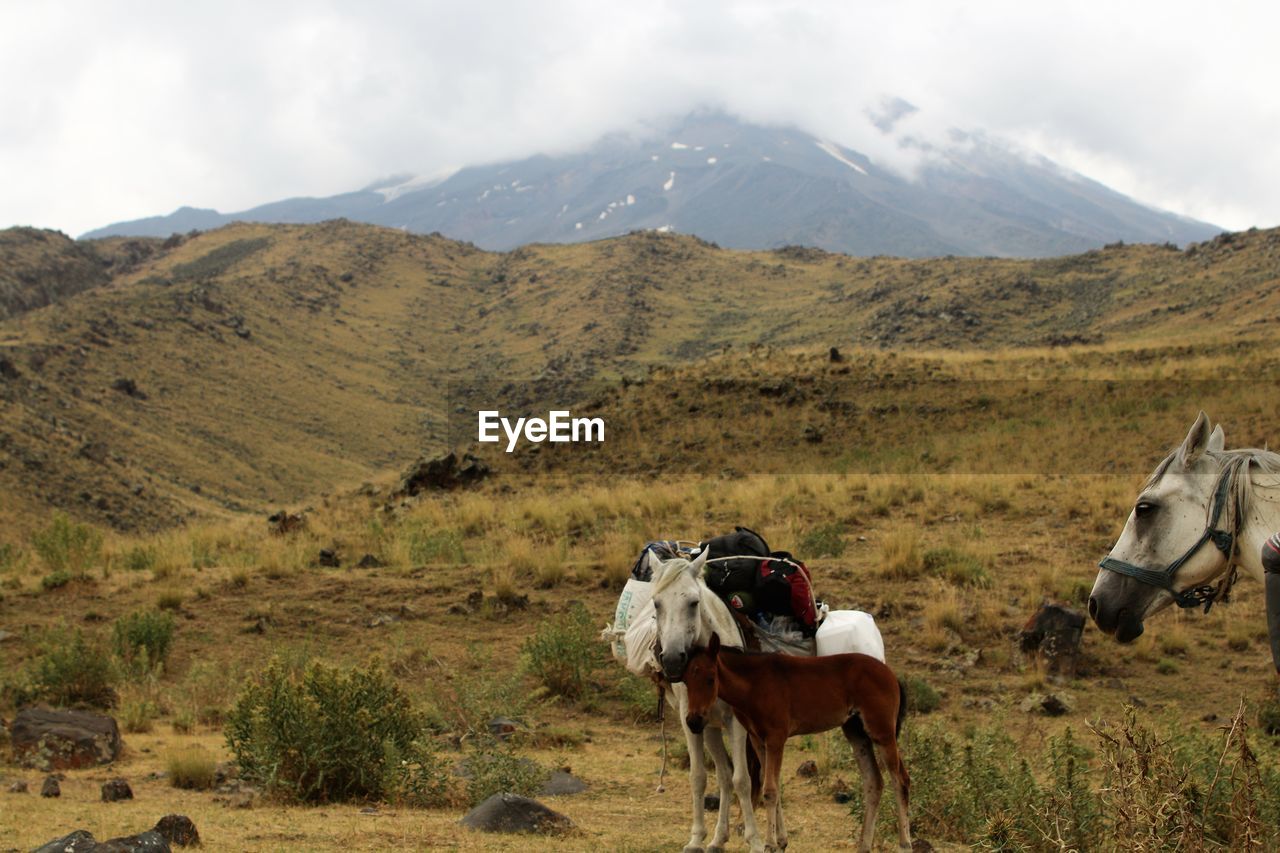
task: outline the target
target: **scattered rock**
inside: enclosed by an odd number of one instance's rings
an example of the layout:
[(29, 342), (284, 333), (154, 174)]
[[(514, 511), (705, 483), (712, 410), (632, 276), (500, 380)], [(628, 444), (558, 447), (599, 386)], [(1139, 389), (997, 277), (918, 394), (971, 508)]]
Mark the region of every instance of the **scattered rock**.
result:
[(1083, 614), (1063, 604), (1045, 602), (1026, 624), (1020, 635), (1020, 647), (1024, 653), (1034, 653), (1046, 662), (1047, 669), (1050, 673), (1075, 677), (1085, 619)]
[(1218, 719), (1218, 715), (1210, 711), (1201, 717), (1201, 721), (1209, 723), (1216, 722)]
[(357, 565), (358, 568), (366, 569), (375, 568), (381, 568), (385, 566), (384, 562), (374, 555), (367, 553), (362, 556)]
[(807, 425), (803, 431), (803, 437), (805, 441), (812, 444), (821, 443), (824, 438), (823, 432), (818, 428), (812, 425)]
[(53, 775), (46, 777), (42, 785), (41, 792), (41, 796), (47, 798), (59, 798), (61, 793), (59, 780)]
[(92, 853), (171, 853), (171, 847), (165, 836), (155, 830), (149, 830), (139, 834), (111, 839), (100, 843), (92, 849)]
[(366, 624), (370, 628), (375, 628), (391, 624), (399, 620), (397, 617), (391, 614), (378, 614), (370, 619)]
[(522, 724), (517, 721), (503, 717), (496, 717), (488, 723), (491, 734), (501, 740), (506, 740), (517, 731), (525, 728)]
[(587, 786), (585, 782), (579, 778), (564, 770), (553, 770), (539, 793), (544, 796), (562, 796), (578, 794), (586, 790)]
[(9, 358), (0, 357), (0, 378), (11, 381), (20, 378), (21, 373)]
[(721, 801), (719, 794), (706, 794), (704, 797), (704, 809), (708, 811), (718, 811), (720, 807)]
[(201, 842), (196, 826), (190, 818), (184, 815), (171, 814), (162, 817), (153, 829), (166, 839), (171, 845), (184, 846), (199, 846)]
[(402, 477), (397, 491), (392, 495), (393, 499), (415, 496), (425, 490), (450, 490), (479, 482), (489, 476), (490, 470), (486, 464), (470, 454), (464, 454), (460, 461), (456, 453), (451, 452), (445, 456), (430, 460), (420, 459), (407, 469)]
[(508, 793), (496, 793), (477, 806), (460, 820), (461, 825), (484, 832), (519, 833), (523, 832), (544, 833), (562, 832), (573, 828), (573, 823), (568, 817), (550, 809), (535, 800)]
[(847, 791), (837, 791), (832, 796), (834, 802), (841, 805), (850, 803), (852, 799), (852, 793)]
[(128, 396), (135, 399), (142, 400), (148, 399), (148, 395), (138, 387), (135, 381), (131, 378), (123, 378), (118, 378), (112, 383), (111, 388)]
[(121, 748), (119, 729), (114, 719), (106, 715), (85, 711), (57, 710), (42, 706), (31, 706), (19, 710), (11, 725), (10, 740), (15, 759), (23, 766), (44, 770), (75, 769), (108, 763), (117, 759)]
[(800, 778), (813, 778), (817, 776), (818, 772), (818, 768), (814, 760), (806, 760), (797, 767), (796, 775)]
[(27, 782), (23, 780), (19, 780), (12, 783), (8, 788), (8, 792), (13, 794), (24, 793), (28, 793), (29, 790)]
[(31, 853), (93, 853), (99, 845), (93, 835), (86, 830), (76, 830), (68, 835), (52, 840), (41, 846), (34, 849)]
[(268, 517), (268, 522), (271, 527), (271, 531), (277, 535), (284, 535), (305, 529), (306, 525), (305, 516), (301, 513), (290, 513), (285, 510), (281, 510)]
[(318, 562), (321, 567), (325, 567), (336, 568), (340, 567), (340, 561), (335, 549), (321, 549), (318, 556)]
[(101, 798), (103, 802), (113, 802), (133, 799), (133, 793), (131, 788), (126, 780), (122, 778), (115, 778), (103, 783), (101, 787)]
[(839, 363), (844, 361), (844, 359), (838, 348), (832, 345), (829, 350), (829, 363)]
[(1070, 711), (1070, 704), (1064, 696), (1057, 694), (1043, 694), (1036, 692), (1031, 694), (1023, 700), (1020, 706), (1022, 711), (1029, 713), (1038, 712), (1050, 716), (1060, 716)]
[(931, 843), (926, 840), (917, 837), (912, 840), (912, 853), (931, 853), (934, 849)]

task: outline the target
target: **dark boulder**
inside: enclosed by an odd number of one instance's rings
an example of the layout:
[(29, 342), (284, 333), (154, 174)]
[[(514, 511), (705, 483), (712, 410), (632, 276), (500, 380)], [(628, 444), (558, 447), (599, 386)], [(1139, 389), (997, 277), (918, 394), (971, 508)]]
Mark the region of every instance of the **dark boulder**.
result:
[(171, 845), (182, 846), (199, 846), (201, 842), (196, 826), (190, 818), (184, 815), (171, 814), (160, 818), (153, 830), (163, 836)]
[(583, 780), (564, 770), (558, 769), (552, 771), (539, 793), (544, 796), (563, 796), (577, 794), (587, 790), (587, 785)]
[(1045, 602), (1028, 621), (1019, 636), (1020, 647), (1024, 653), (1035, 654), (1044, 660), (1049, 672), (1073, 678), (1076, 672), (1085, 619), (1083, 614), (1062, 604)]
[(31, 706), (19, 710), (10, 728), (11, 746), (16, 760), (23, 766), (46, 770), (75, 769), (108, 763), (117, 759), (122, 748), (117, 722), (109, 716), (88, 711), (56, 710), (41, 706)]
[(336, 568), (340, 567), (340, 560), (335, 549), (321, 549), (318, 556), (318, 564), (322, 567)]
[(57, 798), (61, 796), (60, 783), (57, 777), (50, 775), (42, 782), (41, 796), (47, 798)]
[(101, 798), (103, 802), (113, 802), (133, 799), (133, 793), (131, 787), (125, 779), (121, 778), (115, 778), (103, 783), (101, 787)]
[(86, 830), (77, 830), (65, 836), (50, 841), (34, 849), (31, 853), (94, 853), (98, 847), (98, 843), (92, 834)]
[(430, 460), (420, 459), (406, 470), (395, 493), (395, 497), (412, 497), (426, 490), (450, 490), (477, 483), (489, 476), (490, 470), (486, 464), (470, 454), (463, 455), (460, 461), (456, 453), (451, 452), (445, 456)]
[(513, 833), (549, 833), (562, 832), (573, 828), (573, 823), (568, 817), (550, 809), (535, 800), (509, 793), (499, 793), (491, 796), (472, 810), (460, 820), (461, 824), (470, 828), (486, 832)]
[(112, 389), (135, 399), (142, 400), (148, 399), (148, 395), (138, 387), (135, 381), (131, 378), (126, 378), (122, 377), (115, 380), (112, 384)]
[(167, 839), (162, 834), (155, 830), (149, 830), (138, 834), (110, 839), (100, 843), (92, 849), (92, 853), (171, 853), (171, 847)]
[(362, 557), (357, 564), (358, 568), (366, 569), (375, 568), (382, 568), (386, 564), (376, 556), (367, 552)]

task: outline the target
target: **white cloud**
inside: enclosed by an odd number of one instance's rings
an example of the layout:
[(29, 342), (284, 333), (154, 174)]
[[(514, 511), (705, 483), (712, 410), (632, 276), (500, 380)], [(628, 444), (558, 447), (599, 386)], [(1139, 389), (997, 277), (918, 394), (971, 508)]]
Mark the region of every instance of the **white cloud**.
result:
[(435, 173), (445, 167), (578, 148), (611, 130), (638, 130), (705, 104), (757, 121), (795, 124), (880, 162), (910, 169), (912, 156), (871, 125), (867, 109), (896, 94), (920, 107), (898, 129), (934, 140), (951, 127), (973, 128), (1015, 140), (1147, 202), (1233, 227), (1280, 224), (1280, 108), (1271, 90), (1280, 75), (1280, 55), (1270, 44), (1280, 13), (1264, 4), (987, 3), (962, 9), (946, 3), (742, 2), (604, 4), (573, 0), (546, 3), (336, 2), (182, 4), (62, 2), (0, 5), (0, 79), (23, 82), (0, 89), (0, 224), (34, 224), (77, 233), (115, 220), (168, 212), (183, 203), (232, 211), (292, 195), (341, 193), (393, 172)]

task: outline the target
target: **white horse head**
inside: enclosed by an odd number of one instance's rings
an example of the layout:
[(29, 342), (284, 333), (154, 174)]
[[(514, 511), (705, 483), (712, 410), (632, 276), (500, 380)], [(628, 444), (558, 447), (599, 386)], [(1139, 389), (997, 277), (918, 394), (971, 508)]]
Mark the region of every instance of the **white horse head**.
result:
[(1125, 644), (1143, 634), (1145, 619), (1172, 604), (1191, 608), (1213, 600), (1215, 590), (1209, 584), (1223, 577), (1236, 560), (1260, 578), (1257, 540), (1272, 522), (1270, 511), (1259, 517), (1249, 517), (1254, 473), (1260, 472), (1272, 479), (1280, 467), (1280, 455), (1258, 450), (1225, 450), (1222, 427), (1211, 428), (1209, 418), (1201, 411), (1182, 444), (1154, 470), (1138, 496), (1118, 541), (1102, 563), (1089, 600), (1089, 614), (1100, 629)]
[[(661, 574), (655, 573), (653, 603), (657, 620), (657, 638), (660, 662), (664, 676), (671, 682), (679, 682), (683, 677), (685, 667), (693, 650), (707, 646), (713, 633), (718, 633), (723, 638), (737, 638), (740, 634), (726, 605), (708, 589), (701, 576), (708, 555), (705, 550), (691, 562), (678, 558), (663, 562)], [(740, 646), (740, 642), (733, 642), (732, 646)]]

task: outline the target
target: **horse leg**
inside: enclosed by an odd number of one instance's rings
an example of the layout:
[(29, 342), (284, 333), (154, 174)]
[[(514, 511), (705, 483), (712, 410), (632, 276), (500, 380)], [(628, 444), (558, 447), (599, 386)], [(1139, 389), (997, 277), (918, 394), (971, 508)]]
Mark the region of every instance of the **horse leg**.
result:
[[(753, 853), (761, 853), (764, 848), (764, 842), (760, 835), (754, 812), (754, 794), (759, 780), (752, 778), (751, 763), (748, 759), (748, 745), (749, 737), (745, 727), (734, 719), (728, 727), (733, 758), (733, 786), (741, 810), (744, 827), (743, 835)], [(726, 807), (722, 799), (722, 808)]]
[(677, 711), (685, 734), (690, 764), (690, 775), (692, 818), (690, 839), (684, 849), (684, 853), (701, 853), (706, 833), (705, 822), (705, 793), (707, 777), (703, 749), (704, 742), (702, 734), (694, 734), (688, 727), (686, 721), (688, 713), (688, 695), (682, 684), (672, 685), (672, 692), (676, 699)]
[(777, 804), (779, 800), (780, 775), (783, 753), (785, 746), (785, 734), (775, 734), (768, 739), (765, 745), (763, 803), (768, 819), (767, 850), (778, 850), (778, 813)]
[(908, 805), (909, 805), (910, 778), (901, 757), (895, 738), (890, 738), (879, 744), (886, 765), (893, 780), (897, 809), (900, 848), (904, 850), (912, 850)]
[(883, 788), (883, 780), (873, 750), (871, 741), (867, 734), (859, 717), (854, 716), (843, 724), (842, 731), (852, 748), (863, 779), (863, 792), (864, 816), (859, 849), (865, 853), (872, 849), (874, 834)]
[(778, 838), (777, 842), (780, 849), (785, 850), (788, 844), (788, 839), (783, 816), (783, 810), (781, 793), (781, 789), (779, 784), (778, 795), (775, 804), (776, 816), (777, 834)]
[(729, 835), (732, 800), (732, 764), (724, 746), (723, 728), (708, 728), (704, 739), (713, 759), (715, 767), (720, 799), (720, 805), (715, 830), (707, 849), (709, 853), (720, 853), (727, 842)]

